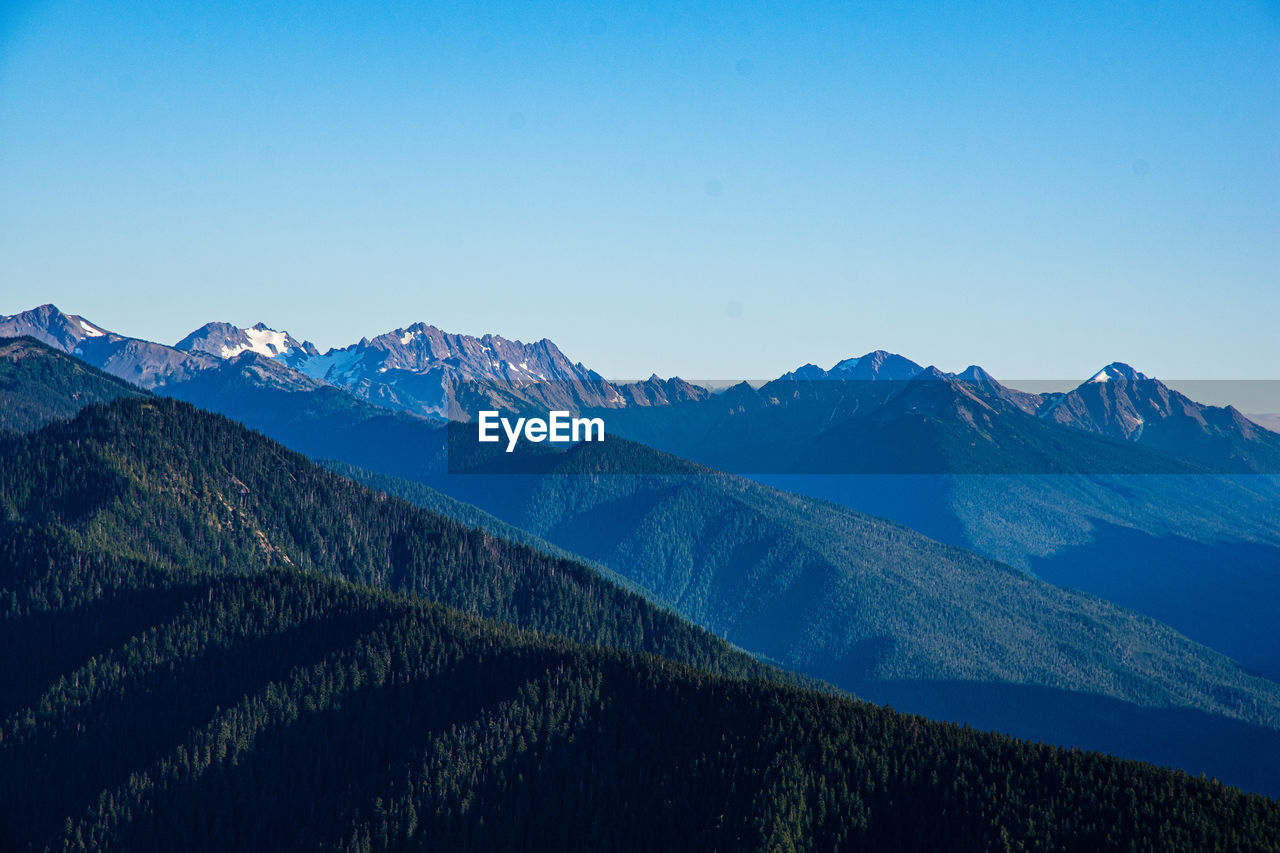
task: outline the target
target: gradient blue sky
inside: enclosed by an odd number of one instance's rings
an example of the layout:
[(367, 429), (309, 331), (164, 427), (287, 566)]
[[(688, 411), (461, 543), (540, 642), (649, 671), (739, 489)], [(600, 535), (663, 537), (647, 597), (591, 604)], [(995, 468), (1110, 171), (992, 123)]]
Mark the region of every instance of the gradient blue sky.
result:
[(976, 361), (1002, 377), (1082, 377), (1115, 358), (1168, 378), (1280, 378), (1280, 5), (1274, 2), (445, 4), (13, 3), (0, 4), (0, 314), (51, 301), (119, 332), (172, 342), (206, 320), (270, 324), (329, 347), (423, 319), (452, 331), (550, 339), (606, 376), (769, 377), (809, 360), (824, 365), (880, 347), (952, 370)]

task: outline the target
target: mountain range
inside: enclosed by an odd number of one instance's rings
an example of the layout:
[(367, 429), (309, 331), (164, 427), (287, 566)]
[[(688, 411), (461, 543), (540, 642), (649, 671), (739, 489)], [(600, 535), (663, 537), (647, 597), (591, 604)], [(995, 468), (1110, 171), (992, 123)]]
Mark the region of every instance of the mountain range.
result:
[(919, 365), (899, 355), (878, 351), (822, 369), (809, 364), (758, 387), (742, 382), (708, 399), (678, 403), (669, 411), (629, 410), (609, 413), (611, 431), (723, 469), (742, 473), (983, 474), (1280, 473), (1280, 435), (1255, 424), (1233, 408), (1202, 405), (1121, 363), (1112, 363), (1068, 393), (1034, 394), (1005, 387), (976, 364), (956, 375)]
[(710, 392), (676, 378), (664, 380), (654, 375), (642, 382), (611, 383), (592, 370), (571, 361), (549, 340), (528, 344), (492, 335), (477, 337), (447, 333), (421, 322), (321, 354), (314, 345), (259, 323), (246, 329), (219, 322), (205, 324), (172, 346), (131, 338), (102, 329), (79, 316), (65, 314), (50, 304), (0, 319), (0, 337), (30, 336), (77, 356), (107, 372), (148, 389), (167, 388), (257, 357), (274, 360), (289, 371), (275, 371), (271, 380), (306, 387), (306, 379), (338, 387), (382, 407), (433, 417), (469, 420), (477, 409), (494, 406), (510, 409), (587, 408), (663, 405), (708, 397)]
[[(1226, 477), (1218, 469), (1263, 465), (1273, 438), (1221, 409), (1195, 406), (1136, 374), (1089, 382), (1067, 395), (1033, 395), (1005, 388), (976, 366), (954, 376), (884, 352), (842, 362), (829, 371), (809, 366), (757, 389), (743, 383), (716, 395), (675, 380), (648, 382), (672, 396), (627, 397), (630, 383), (596, 385), (589, 370), (534, 382), (525, 370), (543, 372), (549, 345), (429, 333), (430, 326), (411, 327), (325, 355), (281, 332), (210, 325), (183, 340), (186, 350), (123, 338), (75, 316), (39, 309), (0, 321), (0, 331), (33, 334), (131, 381), (226, 414), (308, 454), (364, 468), (347, 472), (475, 519), (488, 518), (587, 559), (756, 654), (868, 696), (927, 713), (1074, 745), (1093, 746), (1233, 778), (1256, 789), (1276, 790), (1268, 720), (1145, 682), (1177, 671), (1163, 664), (1125, 676), (1114, 660), (1115, 648), (1138, 648), (1136, 636), (1167, 628), (1108, 628), (1129, 639), (1094, 647), (1072, 628), (1043, 621), (1049, 613), (1090, 614), (1096, 598), (1073, 598), (1027, 573), (1084, 589), (1159, 619), (1273, 678), (1278, 649), (1264, 617), (1280, 600), (1273, 587), (1277, 496), (1257, 475)], [(770, 461), (780, 485), (903, 522), (934, 538), (986, 556), (945, 549), (908, 529), (695, 467), (668, 481), (652, 478), (653, 455), (637, 445), (608, 459), (608, 477), (572, 477), (559, 470), (530, 471), (522, 479), (487, 475), (442, 477), (446, 430), (412, 384), (437, 382), (452, 406), (471, 399), (519, 411), (552, 394), (570, 409), (607, 412), (611, 431), (707, 464), (739, 471)], [(1110, 435), (1106, 411), (1150, 412), (1162, 402), (1172, 423), (1205, 423), (1193, 453), (1150, 443), (1155, 430)], [(1094, 661), (1064, 679), (1049, 655), (1029, 669), (1017, 661), (1018, 636), (1069, 636), (1067, 658)], [(1207, 657), (1173, 680), (1213, 696), (1232, 665)], [(971, 654), (955, 656), (934, 632), (937, 625), (955, 625)], [(1005, 589), (1013, 598), (995, 608), (971, 585), (986, 572), (983, 589)], [(144, 370), (122, 369), (118, 351), (150, 354)], [(833, 459), (841, 470), (882, 470), (884, 476), (827, 477)], [(1186, 639), (1156, 641), (1156, 661)], [(1112, 388), (1100, 411), (1088, 386)], [(583, 449), (539, 464), (591, 458)], [(1194, 709), (1201, 717), (1156, 712), (1160, 707)], [(1076, 714), (1053, 713), (1084, 699)]]
[[(321, 354), (314, 345), (260, 324), (244, 329), (225, 323), (206, 323), (172, 347), (122, 336), (49, 305), (0, 319), (0, 337), (29, 335), (145, 388), (174, 388), (208, 373), (236, 369), (242, 360), (271, 360), (284, 369), (258, 370), (272, 385), (305, 389), (323, 382), (387, 410), (466, 421), (484, 406), (522, 412), (556, 409), (608, 411), (611, 431), (728, 470), (750, 473), (1165, 473), (1280, 473), (1280, 435), (1252, 422), (1232, 407), (1204, 406), (1125, 365), (1114, 362), (1069, 393), (1036, 395), (1005, 387), (976, 365), (953, 375), (882, 350), (842, 361), (826, 371), (810, 363), (758, 388), (741, 383), (718, 395), (678, 378), (613, 383), (564, 355), (549, 339), (527, 344), (493, 335), (477, 337), (447, 333), (421, 322)], [(1116, 443), (1139, 447), (1151, 453), (1116, 452)], [(910, 440), (892, 441), (885, 431), (909, 433)]]
[(540, 849), (665, 847), (711, 849), (1015, 849), (1026, 847), (1272, 849), (1280, 830), (1280, 805), (1213, 782), (1092, 752), (1070, 751), (936, 723), (816, 690), (596, 575), (589, 567), (495, 538), (353, 483), (224, 418), (133, 390), (40, 344), (26, 344), (20, 358), (41, 363), (7, 385), (8, 405), (33, 404), (15, 420), (35, 424), (75, 403), (71, 395), (90, 384), (121, 395), (31, 432), (0, 436), (0, 634), (10, 667), (0, 685), (0, 842), (8, 849)]

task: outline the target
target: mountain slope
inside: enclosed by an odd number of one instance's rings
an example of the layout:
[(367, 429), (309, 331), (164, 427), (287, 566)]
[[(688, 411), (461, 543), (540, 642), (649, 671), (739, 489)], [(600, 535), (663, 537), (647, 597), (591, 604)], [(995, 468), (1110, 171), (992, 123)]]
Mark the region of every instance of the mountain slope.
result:
[(858, 414), (819, 433), (799, 453), (791, 470), (798, 473), (888, 473), (911, 474), (954, 473), (992, 474), (1139, 473), (1199, 473), (1204, 469), (1180, 458), (1101, 437), (1053, 428), (998, 396), (983, 393), (982, 387), (936, 373), (920, 375), (877, 409)]
[(211, 353), (227, 359), (249, 350), (276, 359), (312, 378), (343, 389), (380, 406), (420, 415), (468, 420), (481, 408), (577, 410), (589, 406), (607, 407), (665, 405), (673, 401), (705, 398), (707, 391), (678, 379), (662, 380), (655, 376), (641, 383), (611, 383), (579, 363), (573, 363), (548, 339), (529, 344), (493, 335), (478, 337), (450, 333), (421, 322), (321, 354), (312, 345), (259, 325), (247, 330), (216, 322), (197, 330), (176, 345), (181, 349)]
[[(653, 849), (995, 849), (1006, 846), (1189, 850), (1215, 846), (1275, 851), (1280, 817), (1277, 803), (1198, 779), (1092, 753), (1068, 752), (930, 722), (859, 703), (756, 682), (713, 678), (678, 665), (536, 637), (430, 605), (282, 569), (178, 576), (136, 565), (131, 584), (121, 562), (82, 551), (80, 573), (53, 571), (42, 579), (49, 596), (43, 613), (8, 613), (0, 629), (29, 640), (52, 620), (68, 627), (96, 614), (66, 605), (86, 582), (96, 583), (103, 603), (130, 604), (128, 624), (98, 618), (81, 653), (30, 707), (4, 718), (0, 746), (0, 836), (6, 847), (118, 849)], [(96, 569), (116, 580), (104, 588), (93, 575)]]
[[(1011, 568), (935, 542), (897, 525), (704, 469), (619, 439), (529, 457), (517, 465), (522, 474), (460, 474), (435, 480), (431, 485), (564, 547), (614, 568), (733, 642), (850, 689), (899, 678), (957, 679), (1029, 683), (1097, 693), (1147, 705), (1180, 704), (1280, 727), (1280, 685), (1247, 676), (1226, 659), (1189, 642), (1163, 626), (1092, 599), (1052, 587)], [(646, 459), (663, 474), (635, 474)], [(1239, 704), (1220, 700), (1238, 690)], [(501, 462), (518, 455), (492, 454)]]
[(972, 382), (927, 368), (910, 379), (778, 379), (755, 390), (744, 383), (712, 398), (660, 408), (592, 412), (606, 419), (609, 432), (721, 469), (746, 474), (846, 473), (853, 474), (1036, 473), (1201, 473), (1207, 470), (1196, 461), (1116, 438), (1060, 427), (1029, 413), (1034, 401), (971, 369)]
[(653, 596), (650, 592), (607, 566), (566, 550), (521, 528), (516, 527), (473, 505), (462, 502), (418, 481), (389, 476), (332, 459), (322, 459), (317, 463), (339, 475), (379, 492), (403, 499), (414, 505), (509, 542), (527, 546), (545, 554), (586, 564), (615, 584), (652, 600)]
[(191, 382), (210, 384), (205, 374), (220, 371), (224, 363), (254, 356), (277, 362), (271, 378), (277, 386), (284, 375), (292, 387), (321, 386), (338, 388), (379, 407), (432, 418), (474, 419), (477, 410), (497, 408), (514, 411), (578, 410), (592, 405), (608, 408), (664, 406), (677, 402), (707, 398), (710, 392), (677, 378), (661, 379), (656, 375), (639, 382), (610, 382), (579, 363), (573, 363), (548, 339), (530, 345), (492, 335), (480, 337), (450, 334), (423, 322), (322, 354), (312, 345), (259, 323), (246, 329), (219, 322), (205, 324), (172, 346), (125, 337), (100, 328), (77, 315), (64, 314), (51, 304), (0, 319), (0, 336), (32, 336), (141, 387), (188, 399), (199, 393), (182, 387)]
[(74, 421), (55, 423), (32, 435), (8, 438), (0, 462), (0, 490), (11, 536), (53, 514), (62, 519), (65, 537), (74, 544), (180, 571), (213, 565), (244, 571), (273, 566), (300, 567), (387, 589), (402, 590), (476, 614), (589, 642), (660, 654), (718, 672), (782, 676), (673, 615), (613, 586), (587, 567), (500, 540), (364, 488), (328, 472), (270, 440), (223, 418), (165, 398), (128, 399), (86, 409)]
[(78, 315), (66, 315), (51, 304), (46, 304), (33, 309), (10, 316), (0, 317), (0, 336), (7, 337), (29, 336), (60, 350), (71, 353), (85, 339), (108, 336), (112, 334), (97, 327)]
[[(248, 348), (228, 355), (214, 354), (226, 341), (238, 347), (244, 332), (227, 324), (209, 324), (183, 341), (196, 349), (190, 352), (115, 335), (47, 305), (26, 313), (0, 319), (0, 329), (30, 334), (52, 347), (98, 367), (108, 374), (126, 381), (128, 388), (142, 387), (219, 412), (288, 443), (293, 448), (316, 457), (341, 456), (350, 463), (374, 468), (419, 465), (422, 473), (443, 468), (444, 439), (439, 422), (376, 406), (288, 367), (283, 360)], [(69, 417), (93, 399), (74, 400), (68, 397), (56, 413)], [(33, 410), (21, 428), (26, 429), (51, 419)], [(49, 373), (48, 382), (76, 372), (64, 365)], [(54, 392), (51, 388), (31, 390), (31, 400)], [(84, 328), (92, 329), (97, 335), (87, 337)]]
[(701, 399), (708, 393), (679, 379), (663, 380), (654, 377), (643, 383), (613, 384), (580, 363), (573, 363), (548, 339), (528, 344), (494, 335), (474, 336), (447, 333), (423, 322), (317, 356), (294, 355), (285, 358), (291, 366), (378, 404), (415, 413), (470, 420), (480, 408), (577, 410), (594, 406), (609, 408), (666, 404), (670, 400)]
[(76, 315), (66, 315), (52, 305), (44, 305), (35, 309), (10, 316), (0, 318), (0, 336), (7, 337), (29, 336), (56, 348), (75, 355), (105, 372), (146, 389), (152, 389), (189, 378), (217, 364), (217, 358), (201, 353), (189, 353), (157, 343), (126, 337), (101, 328)]
[(1275, 680), (1280, 680), (1280, 639), (1271, 616), (1280, 605), (1280, 483), (1274, 476), (1231, 473), (1280, 470), (1280, 460), (1271, 449), (1278, 439), (1231, 410), (1201, 405), (1118, 363), (1109, 367), (1068, 395), (1038, 397), (1008, 389), (974, 366), (955, 377), (924, 369), (910, 382), (777, 381), (756, 389), (738, 386), (707, 402), (607, 414), (610, 430), (716, 467), (746, 472), (769, 485), (833, 501), (908, 525), (926, 534), (1152, 616)]
[(228, 323), (214, 322), (203, 325), (175, 344), (175, 349), (203, 352), (222, 358), (232, 358), (243, 352), (251, 351), (267, 357), (302, 358), (319, 354), (310, 342), (299, 342), (286, 332), (279, 332), (259, 323), (247, 329), (241, 329)]
[(81, 409), (90, 404), (108, 402), (122, 396), (134, 396), (140, 393), (135, 387), (64, 355), (32, 338), (0, 339), (0, 431), (31, 431), (54, 420), (72, 417)]
[(890, 381), (905, 382), (914, 378), (924, 370), (922, 366), (900, 355), (882, 350), (877, 350), (860, 357), (845, 359), (837, 363), (829, 370), (824, 370), (813, 364), (807, 364), (780, 377), (780, 381), (809, 380), (874, 381)]
[(1112, 363), (1072, 391), (1045, 404), (1040, 414), (1042, 419), (1069, 428), (1115, 438), (1193, 459), (1220, 473), (1280, 473), (1280, 435), (1249, 420), (1233, 407), (1218, 407), (1199, 404), (1162, 383), (1120, 363)]
[(1280, 680), (1280, 637), (1273, 628), (1273, 615), (1280, 601), (1280, 478), (1260, 476), (1188, 475), (891, 475), (887, 476), (785, 475), (760, 477), (764, 483), (895, 520), (932, 537), (1030, 571), (1050, 582), (1086, 591), (1156, 618), (1274, 680)]
[(975, 364), (959, 374), (949, 374), (879, 350), (838, 364), (828, 371), (809, 364), (755, 389), (744, 382), (718, 395), (653, 410), (637, 409), (596, 413), (608, 417), (609, 431), (712, 466), (740, 473), (994, 474), (1123, 473), (1280, 473), (1280, 436), (1254, 423), (1234, 409), (1202, 405), (1121, 363), (1112, 364), (1068, 394), (1033, 394), (1006, 387)]
[(162, 390), (167, 395), (222, 414), (270, 436), (313, 458), (339, 457), (352, 464), (382, 470), (391, 467), (416, 474), (426, 474), (444, 469), (445, 432), (440, 421), (377, 406), (335, 387), (292, 370), (277, 360), (250, 351), (226, 360), (186, 382)]
[[(523, 459), (514, 475), (477, 463), (478, 473), (430, 479), (432, 486), (572, 551), (610, 567), (728, 640), (791, 669), (817, 676), (874, 701), (1070, 745), (1105, 747), (1120, 754), (1212, 773), (1258, 790), (1280, 793), (1280, 744), (1271, 710), (1266, 721), (1247, 710), (1273, 705), (1280, 685), (1245, 673), (1232, 662), (1160, 625), (1099, 600), (1050, 586), (1025, 574), (928, 540), (905, 528), (709, 471), (622, 441)], [(1229, 682), (1244, 688), (1239, 708), (1254, 724), (1235, 730), (1219, 700), (1236, 692)], [(1176, 706), (1209, 709), (1214, 716), (1172, 713)], [(1071, 704), (1095, 708), (1091, 713), (1061, 714)]]

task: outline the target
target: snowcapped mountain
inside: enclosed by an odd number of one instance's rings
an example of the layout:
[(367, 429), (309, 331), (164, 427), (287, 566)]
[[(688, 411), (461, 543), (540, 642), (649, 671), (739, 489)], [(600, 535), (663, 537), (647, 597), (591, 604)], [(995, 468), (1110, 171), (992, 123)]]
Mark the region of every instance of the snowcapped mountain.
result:
[(383, 408), (430, 416), (469, 420), (480, 407), (511, 410), (649, 407), (705, 398), (710, 392), (677, 378), (613, 383), (581, 364), (572, 362), (548, 339), (528, 344), (492, 335), (477, 337), (448, 333), (422, 322), (321, 354), (314, 345), (260, 323), (245, 329), (222, 321), (205, 324), (172, 346), (121, 336), (48, 304), (10, 317), (0, 317), (0, 336), (31, 336), (144, 388), (154, 389), (190, 381), (207, 372), (219, 374), (201, 386), (220, 387), (234, 375), (237, 388), (256, 381), (266, 388), (305, 391), (323, 385), (336, 387)]
[(1161, 413), (1166, 417), (1171, 413), (1172, 391), (1161, 383), (1153, 381), (1126, 364), (1115, 362), (1103, 368), (1071, 392), (1051, 400), (1041, 413), (1041, 417), (1050, 422), (1118, 439), (1136, 441), (1141, 437), (1146, 421), (1144, 414)]
[(1128, 382), (1137, 382), (1146, 381), (1151, 378), (1135, 370), (1128, 365), (1120, 362), (1113, 362), (1097, 372), (1083, 384), (1105, 383), (1113, 381)]
[(1218, 471), (1280, 471), (1280, 436), (1254, 423), (1231, 406), (1219, 407), (1197, 403), (1160, 381), (1139, 372), (1128, 365), (1117, 362), (1108, 365), (1066, 395), (1046, 395), (1039, 417), (1053, 424), (1180, 454), (1211, 465)]
[(447, 368), (470, 379), (494, 380), (519, 387), (536, 382), (602, 382), (604, 378), (581, 365), (572, 363), (549, 339), (527, 344), (493, 335), (478, 337), (447, 333), (436, 327), (421, 322), (342, 348), (332, 349), (322, 355), (294, 355), (287, 359), (293, 366), (314, 377), (336, 384), (350, 386), (377, 380), (378, 375), (398, 371), (425, 373), (437, 368)]
[(6, 317), (0, 317), (0, 336), (9, 337), (30, 336), (65, 352), (72, 352), (83, 339), (103, 337), (109, 334), (78, 315), (66, 315), (50, 303), (25, 312)]
[(581, 409), (660, 405), (706, 397), (707, 391), (677, 378), (663, 380), (655, 376), (640, 383), (612, 383), (580, 363), (571, 362), (548, 338), (530, 344), (489, 334), (480, 337), (448, 333), (432, 325), (417, 323), (345, 347), (331, 349), (321, 355), (305, 345), (291, 349), (280, 356), (287, 364), (309, 376), (337, 386), (383, 407), (468, 421), (480, 408), (525, 409)]
[(184, 338), (175, 345), (180, 350), (208, 353), (225, 359), (232, 358), (243, 352), (253, 352), (271, 358), (298, 353), (306, 357), (317, 355), (316, 347), (309, 342), (299, 342), (286, 332), (272, 330), (262, 323), (243, 329), (227, 323), (213, 322), (204, 325)]
[[(246, 329), (223, 323), (207, 323), (173, 347), (117, 334), (81, 317), (46, 305), (0, 319), (0, 337), (29, 335), (140, 387), (167, 392), (200, 378), (210, 400), (218, 394), (210, 389), (258, 385), (267, 390), (310, 393), (320, 387), (336, 388), (383, 409), (467, 421), (480, 409), (495, 408), (513, 412), (607, 410), (633, 412), (614, 424), (659, 447), (676, 442), (684, 455), (725, 465), (770, 457), (784, 458), (822, 433), (832, 433), (821, 449), (827, 454), (849, 439), (893, 438), (895, 417), (915, 419), (927, 413), (935, 429), (947, 423), (948, 454), (938, 464), (947, 471), (957, 450), (986, 448), (1015, 410), (1042, 424), (1171, 453), (1223, 472), (1280, 472), (1280, 437), (1232, 409), (1202, 405), (1122, 363), (1109, 364), (1068, 394), (1033, 395), (1003, 386), (976, 364), (954, 375), (881, 350), (838, 362), (829, 371), (808, 364), (756, 389), (744, 384), (716, 395), (677, 378), (614, 383), (567, 357), (548, 339), (527, 343), (494, 335), (461, 336), (421, 322), (321, 354), (314, 345), (260, 323)], [(835, 428), (850, 418), (868, 426), (873, 412), (878, 433)], [(735, 459), (708, 457), (699, 451), (705, 445), (735, 451)], [(1028, 436), (1034, 429), (1024, 421), (1014, 432)], [(1046, 437), (1044, 456), (1056, 445)], [(684, 403), (706, 403), (695, 410)]]
[(216, 359), (202, 353), (190, 353), (160, 344), (123, 336), (102, 328), (78, 315), (64, 313), (54, 306), (49, 304), (11, 316), (0, 317), (0, 337), (30, 336), (65, 352), (72, 353), (92, 365), (143, 388), (152, 389), (172, 383), (184, 381), (218, 363)]

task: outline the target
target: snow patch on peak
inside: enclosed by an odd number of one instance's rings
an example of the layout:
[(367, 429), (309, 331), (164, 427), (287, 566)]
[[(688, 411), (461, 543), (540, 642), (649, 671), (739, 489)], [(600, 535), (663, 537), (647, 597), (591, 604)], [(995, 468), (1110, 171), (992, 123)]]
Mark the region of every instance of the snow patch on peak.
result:
[(289, 348), (287, 333), (271, 330), (259, 324), (253, 328), (246, 331), (246, 335), (251, 341), (250, 349), (261, 354), (272, 357), (286, 352)]
[(299, 364), (296, 369), (314, 379), (338, 383), (350, 382), (360, 365), (364, 355), (364, 346), (353, 346), (342, 349), (331, 349), (323, 355), (316, 355)]
[(520, 369), (526, 374), (530, 376), (536, 376), (540, 381), (545, 381), (546, 377), (542, 374), (535, 371), (530, 367), (527, 360), (522, 360), (519, 365)]
[(97, 337), (104, 336), (105, 332), (93, 326), (81, 318), (77, 318), (79, 324), (87, 337)]
[(1126, 364), (1114, 361), (1092, 376), (1085, 384), (1098, 383), (1106, 383), (1112, 381), (1145, 381), (1150, 378)]
[(233, 346), (224, 344), (219, 351), (219, 355), (225, 359), (229, 359), (247, 351), (254, 352), (267, 357), (273, 358), (288, 352), (290, 348), (288, 333), (270, 330), (262, 322), (252, 327), (242, 331), (248, 342), (237, 344)]

